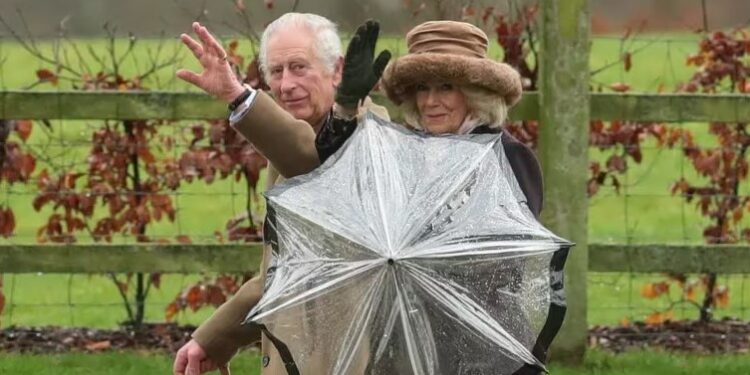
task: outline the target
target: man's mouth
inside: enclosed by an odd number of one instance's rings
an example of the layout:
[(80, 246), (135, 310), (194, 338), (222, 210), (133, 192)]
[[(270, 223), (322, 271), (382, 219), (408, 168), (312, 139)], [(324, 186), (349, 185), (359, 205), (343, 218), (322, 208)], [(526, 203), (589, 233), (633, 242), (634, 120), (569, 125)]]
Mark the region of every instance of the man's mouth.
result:
[(287, 99), (283, 101), (286, 107), (293, 107), (298, 106), (304, 103), (306, 103), (305, 102), (307, 98), (305, 97), (301, 98), (293, 99)]

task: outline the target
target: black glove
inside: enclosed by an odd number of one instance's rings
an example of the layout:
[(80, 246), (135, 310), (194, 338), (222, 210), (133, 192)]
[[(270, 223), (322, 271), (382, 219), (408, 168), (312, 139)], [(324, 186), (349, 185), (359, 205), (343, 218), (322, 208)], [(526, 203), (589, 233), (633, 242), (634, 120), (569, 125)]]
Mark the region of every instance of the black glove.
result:
[(379, 32), (379, 25), (377, 21), (369, 20), (359, 27), (348, 46), (343, 67), (342, 80), (337, 90), (335, 99), (336, 103), (346, 108), (356, 108), (361, 100), (365, 98), (379, 80), (392, 54), (387, 50), (382, 51), (373, 63), (374, 52)]

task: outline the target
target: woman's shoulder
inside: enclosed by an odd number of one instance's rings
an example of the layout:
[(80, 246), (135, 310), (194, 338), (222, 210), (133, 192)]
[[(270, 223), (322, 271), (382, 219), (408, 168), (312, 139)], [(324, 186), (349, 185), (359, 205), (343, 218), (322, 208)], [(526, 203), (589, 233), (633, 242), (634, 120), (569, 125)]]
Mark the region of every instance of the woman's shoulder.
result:
[(533, 214), (538, 217), (542, 209), (543, 201), (543, 179), (540, 164), (533, 150), (507, 132), (502, 132), (502, 142), (505, 154), (516, 178), (527, 199), (527, 202)]

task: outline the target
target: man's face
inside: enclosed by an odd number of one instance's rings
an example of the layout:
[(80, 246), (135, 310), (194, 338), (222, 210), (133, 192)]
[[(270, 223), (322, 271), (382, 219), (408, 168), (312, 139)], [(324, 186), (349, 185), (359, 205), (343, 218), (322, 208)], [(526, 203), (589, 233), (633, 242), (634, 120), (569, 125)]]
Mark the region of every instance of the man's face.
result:
[(335, 91), (341, 79), (342, 61), (337, 62), (334, 72), (330, 73), (318, 57), (314, 50), (314, 37), (307, 28), (294, 27), (280, 30), (267, 42), (267, 75), (270, 88), (278, 104), (298, 119), (304, 120), (316, 128), (333, 106)]

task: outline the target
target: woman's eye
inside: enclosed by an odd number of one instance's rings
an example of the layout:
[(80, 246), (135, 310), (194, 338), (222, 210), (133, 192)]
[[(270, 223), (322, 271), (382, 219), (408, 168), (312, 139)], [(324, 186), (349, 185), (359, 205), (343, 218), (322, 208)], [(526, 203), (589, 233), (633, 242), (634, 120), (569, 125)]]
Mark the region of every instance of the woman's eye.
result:
[(441, 85), (440, 88), (441, 91), (452, 91), (454, 87), (453, 86), (453, 85), (449, 83), (445, 83)]
[(416, 91), (428, 91), (429, 89), (429, 87), (427, 85), (423, 84), (417, 84), (415, 87)]

